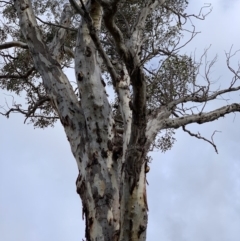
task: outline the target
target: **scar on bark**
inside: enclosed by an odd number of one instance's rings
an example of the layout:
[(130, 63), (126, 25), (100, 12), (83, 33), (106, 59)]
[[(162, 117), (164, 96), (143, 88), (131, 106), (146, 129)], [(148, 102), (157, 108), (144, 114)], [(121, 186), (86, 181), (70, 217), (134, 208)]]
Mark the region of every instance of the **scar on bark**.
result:
[(85, 55), (86, 57), (90, 57), (92, 53), (91, 49), (88, 45), (85, 50)]
[(116, 160), (122, 155), (122, 151), (123, 149), (122, 144), (123, 146), (123, 140), (121, 136), (117, 135), (113, 138), (112, 145), (113, 143), (112, 153), (113, 151), (113, 159)]
[(82, 72), (79, 72), (77, 76), (77, 78), (79, 82), (82, 81), (84, 76), (83, 76)]
[(108, 149), (110, 151), (114, 150), (113, 149), (113, 145), (111, 140), (109, 139), (107, 143)]
[(23, 11), (28, 8), (29, 8), (29, 5), (25, 3), (24, 3), (20, 5), (20, 9)]
[(102, 78), (101, 77), (101, 81), (104, 87), (106, 86), (106, 84)]
[(97, 140), (96, 140), (99, 144), (103, 141), (102, 140), (100, 133), (100, 129), (98, 123), (96, 121), (95, 125), (96, 123), (96, 126)]
[(108, 157), (108, 153), (107, 150), (102, 149), (101, 154), (102, 158), (107, 158)]
[(134, 105), (133, 104), (133, 103), (130, 99), (129, 103), (129, 107), (133, 112), (137, 112), (137, 111)]
[(138, 238), (140, 238), (140, 236), (146, 229), (146, 227), (142, 225), (139, 226), (138, 234)]
[(64, 127), (66, 126), (70, 126), (73, 127), (72, 121), (70, 119), (68, 115), (67, 115), (64, 117), (60, 118), (60, 120)]
[(87, 168), (91, 168), (92, 166), (97, 165), (99, 164), (98, 155), (98, 153), (96, 152), (92, 153), (89, 155), (89, 163), (87, 164)]

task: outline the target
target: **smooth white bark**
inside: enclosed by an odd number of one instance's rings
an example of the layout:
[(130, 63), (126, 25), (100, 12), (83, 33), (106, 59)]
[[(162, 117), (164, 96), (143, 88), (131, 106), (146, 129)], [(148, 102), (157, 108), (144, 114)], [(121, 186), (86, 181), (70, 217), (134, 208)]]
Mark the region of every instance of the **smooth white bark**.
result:
[[(118, 0), (108, 0), (90, 1), (84, 6), (80, 6), (73, 0), (69, 0), (75, 9), (82, 17), (77, 36), (75, 53), (63, 46), (67, 29), (60, 28), (51, 43), (47, 46), (43, 41), (29, 0), (15, 0), (15, 6), (19, 17), (21, 30), (27, 42), (11, 42), (0, 45), (0, 49), (19, 47), (27, 49), (31, 52), (35, 67), (42, 77), (44, 87), (53, 107), (57, 113), (64, 128), (79, 169), (79, 175), (76, 182), (77, 190), (81, 198), (83, 206), (83, 211), (86, 221), (86, 239), (102, 241), (146, 241), (146, 235), (148, 210), (146, 190), (146, 156), (150, 145), (155, 139), (160, 130), (168, 128), (177, 128), (192, 123), (203, 123), (215, 120), (229, 113), (240, 111), (240, 104), (234, 104), (217, 109), (207, 113), (192, 114), (182, 117), (172, 118), (173, 112), (177, 105), (190, 101), (201, 102), (209, 101), (226, 92), (237, 91), (240, 87), (234, 87), (205, 96), (190, 95), (168, 103), (147, 116), (146, 109), (146, 79), (138, 54), (143, 42), (143, 31), (147, 17), (154, 8), (165, 2), (164, 0), (149, 1), (141, 11), (132, 31), (132, 35), (126, 40), (115, 22), (115, 16)], [(118, 96), (120, 110), (123, 121), (123, 128), (122, 133), (118, 133), (112, 110), (106, 94), (105, 85), (102, 79), (100, 56), (102, 58), (112, 78), (113, 86)], [(115, 69), (101, 44), (98, 36), (100, 32), (102, 17), (108, 30), (115, 42), (115, 49), (120, 58), (119, 69)], [(80, 96), (80, 100), (75, 94), (69, 81), (63, 72), (60, 65), (63, 56), (66, 50), (75, 60), (75, 72)], [(69, 27), (73, 13), (70, 5), (65, 5), (62, 15), (61, 26)]]

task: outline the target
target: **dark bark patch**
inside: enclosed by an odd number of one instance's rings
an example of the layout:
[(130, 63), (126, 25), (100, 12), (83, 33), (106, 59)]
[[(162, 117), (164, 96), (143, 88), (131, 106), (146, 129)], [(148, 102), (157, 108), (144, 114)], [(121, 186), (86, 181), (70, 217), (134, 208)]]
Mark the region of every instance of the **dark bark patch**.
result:
[(23, 3), (20, 5), (20, 9), (23, 11), (28, 8), (29, 8), (29, 5), (25, 3)]
[(133, 109), (133, 105), (132, 101), (129, 101), (129, 107), (132, 111)]
[(98, 124), (96, 121), (95, 125), (96, 123), (96, 130), (97, 136), (97, 140), (96, 140), (98, 144), (99, 142), (99, 145), (102, 141), (102, 139), (100, 133), (100, 129)]
[(131, 235), (132, 231), (131, 233), (133, 226), (133, 222), (131, 218), (130, 220), (130, 233), (129, 231), (130, 237), (129, 236), (130, 239), (128, 240), (131, 240)]
[(80, 175), (80, 173), (76, 181), (77, 188), (76, 192), (82, 197), (86, 191), (86, 187), (84, 179), (79, 187), (78, 185), (77, 185), (80, 180), (81, 182), (81, 178), (82, 178)]
[(85, 55), (86, 57), (90, 57), (92, 54), (92, 53), (91, 49), (88, 45), (85, 50)]
[(63, 117), (60, 119), (63, 126), (66, 127), (64, 126), (69, 126), (70, 124), (70, 119), (68, 115), (65, 115), (67, 116)]
[(140, 238), (140, 236), (146, 229), (146, 227), (142, 225), (140, 225), (138, 231), (138, 238)]
[(113, 145), (110, 139), (108, 139), (107, 146), (108, 146), (108, 150), (111, 151), (113, 150)]
[(72, 121), (67, 114), (65, 117), (61, 117), (60, 120), (61, 122), (64, 127), (69, 126), (73, 129), (75, 129), (75, 126)]
[[(90, 153), (89, 159), (90, 161), (87, 166), (89, 168), (95, 165), (98, 165), (99, 164), (98, 157), (98, 153), (92, 153), (92, 156)], [(94, 172), (91, 174), (96, 174)]]
[(102, 149), (101, 154), (102, 158), (107, 158), (108, 157), (108, 153), (107, 150)]
[(122, 155), (123, 145), (123, 140), (121, 136), (117, 135), (116, 135), (113, 140), (113, 147), (112, 152), (113, 150), (113, 159), (116, 160)]
[(113, 151), (113, 160), (117, 160), (120, 156), (121, 158), (123, 148), (121, 147), (123, 146), (114, 146)]
[(89, 224), (88, 218), (89, 214), (89, 210), (88, 212), (87, 205), (85, 204), (83, 204), (83, 212), (85, 215), (85, 236), (87, 241), (90, 241), (91, 240), (90, 235), (89, 225), (88, 227)]
[(84, 77), (82, 72), (79, 72), (77, 76), (78, 81), (81, 82), (83, 80), (83, 76)]
[(75, 114), (75, 110), (74, 110), (70, 108), (69, 107), (69, 111), (74, 114)]
[[(81, 173), (80, 175), (80, 171), (79, 173), (76, 180), (76, 184), (77, 186), (78, 182), (80, 182), (82, 178)], [(77, 192), (78, 194), (78, 189)]]
[(91, 228), (93, 224), (93, 217), (90, 217), (88, 221), (89, 223), (89, 227), (91, 230)]
[(101, 77), (101, 81), (104, 87), (106, 86), (106, 84), (102, 78)]

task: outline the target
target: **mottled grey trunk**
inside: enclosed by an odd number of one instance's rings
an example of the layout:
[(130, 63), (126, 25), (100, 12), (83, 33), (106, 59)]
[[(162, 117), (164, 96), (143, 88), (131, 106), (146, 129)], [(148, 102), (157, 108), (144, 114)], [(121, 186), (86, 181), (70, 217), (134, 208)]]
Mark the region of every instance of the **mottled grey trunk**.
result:
[[(240, 110), (240, 104), (232, 104), (207, 113), (194, 114), (176, 118), (170, 118), (177, 105), (192, 101), (204, 103), (215, 98), (219, 95), (228, 91), (236, 91), (234, 88), (199, 97), (198, 92), (178, 99), (156, 109), (153, 114), (146, 115), (146, 81), (139, 55), (143, 41), (143, 31), (147, 17), (152, 10), (166, 1), (162, 0), (146, 1), (128, 39), (124, 40), (123, 35), (114, 22), (114, 18), (119, 0), (92, 0), (86, 5), (87, 11), (82, 8), (73, 0), (69, 0), (74, 8), (82, 17), (78, 31), (75, 49), (75, 53), (63, 45), (67, 29), (59, 28), (52, 42), (47, 46), (43, 41), (29, 0), (14, 0), (19, 19), (21, 30), (27, 43), (11, 42), (10, 46), (20, 46), (29, 50), (32, 55), (35, 68), (42, 77), (43, 83), (52, 106), (58, 115), (63, 126), (79, 169), (79, 174), (76, 182), (77, 190), (82, 202), (86, 225), (86, 241), (145, 241), (148, 216), (148, 210), (146, 190), (146, 156), (151, 144), (155, 139), (160, 130), (170, 128), (178, 128), (194, 122), (199, 124), (215, 120), (228, 113)], [(122, 128), (117, 128), (113, 116), (113, 112), (107, 96), (101, 70), (102, 60), (110, 74), (114, 88), (119, 100), (119, 109), (122, 119)], [(114, 42), (114, 49), (121, 58), (120, 69), (115, 68), (102, 47), (98, 36), (102, 19)], [(63, 72), (60, 65), (65, 50), (75, 59), (75, 72), (80, 98), (76, 96), (68, 79)], [(62, 15), (60, 24), (69, 27), (73, 13), (71, 5), (65, 5)], [(129, 91), (132, 86), (132, 97)], [(7, 48), (8, 44), (1, 47)]]
[[(64, 128), (79, 169), (79, 175), (76, 182), (78, 192), (81, 198), (86, 222), (86, 239), (103, 241), (122, 240), (139, 240), (143, 241), (146, 239), (147, 209), (145, 183), (145, 149), (139, 150), (139, 143), (135, 146), (132, 139), (132, 147), (128, 148), (131, 141), (131, 130), (133, 124), (137, 129), (137, 123), (132, 124), (132, 112), (129, 106), (130, 94), (129, 89), (130, 79), (127, 69), (123, 68), (123, 75), (116, 84), (120, 100), (120, 108), (123, 115), (124, 127), (123, 137), (117, 133), (112, 115), (112, 111), (106, 94), (104, 82), (101, 78), (101, 70), (100, 65), (102, 61), (90, 36), (88, 24), (83, 20), (79, 28), (75, 51), (75, 70), (81, 101), (80, 105), (67, 78), (62, 71), (59, 64), (61, 60), (62, 48), (64, 41), (65, 29), (60, 29), (51, 44), (47, 47), (42, 40), (32, 9), (30, 2), (26, 0), (14, 1), (20, 20), (21, 29), (25, 37), (29, 49), (32, 54), (35, 66), (41, 75), (47, 92)], [(100, 29), (102, 16), (102, 10), (99, 4), (93, 1), (90, 10), (94, 31)], [(69, 26), (71, 14), (71, 8), (66, 5), (63, 13), (61, 25)], [(136, 161), (141, 159), (141, 164), (136, 166)], [(126, 165), (126, 159), (131, 165)]]

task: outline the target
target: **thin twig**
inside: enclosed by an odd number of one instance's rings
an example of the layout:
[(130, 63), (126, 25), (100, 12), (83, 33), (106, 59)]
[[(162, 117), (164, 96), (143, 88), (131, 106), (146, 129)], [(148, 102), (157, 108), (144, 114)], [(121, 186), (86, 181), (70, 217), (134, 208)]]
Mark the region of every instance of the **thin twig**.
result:
[(201, 136), (202, 135), (198, 132), (197, 134), (190, 132), (192, 131), (187, 130), (185, 126), (182, 126), (183, 131), (188, 133), (189, 135), (198, 138), (196, 139), (201, 139), (211, 144), (214, 148), (217, 154), (218, 154), (217, 146), (214, 144), (213, 137), (216, 132), (221, 132), (219, 131), (214, 131), (214, 132), (211, 137), (211, 141)]

